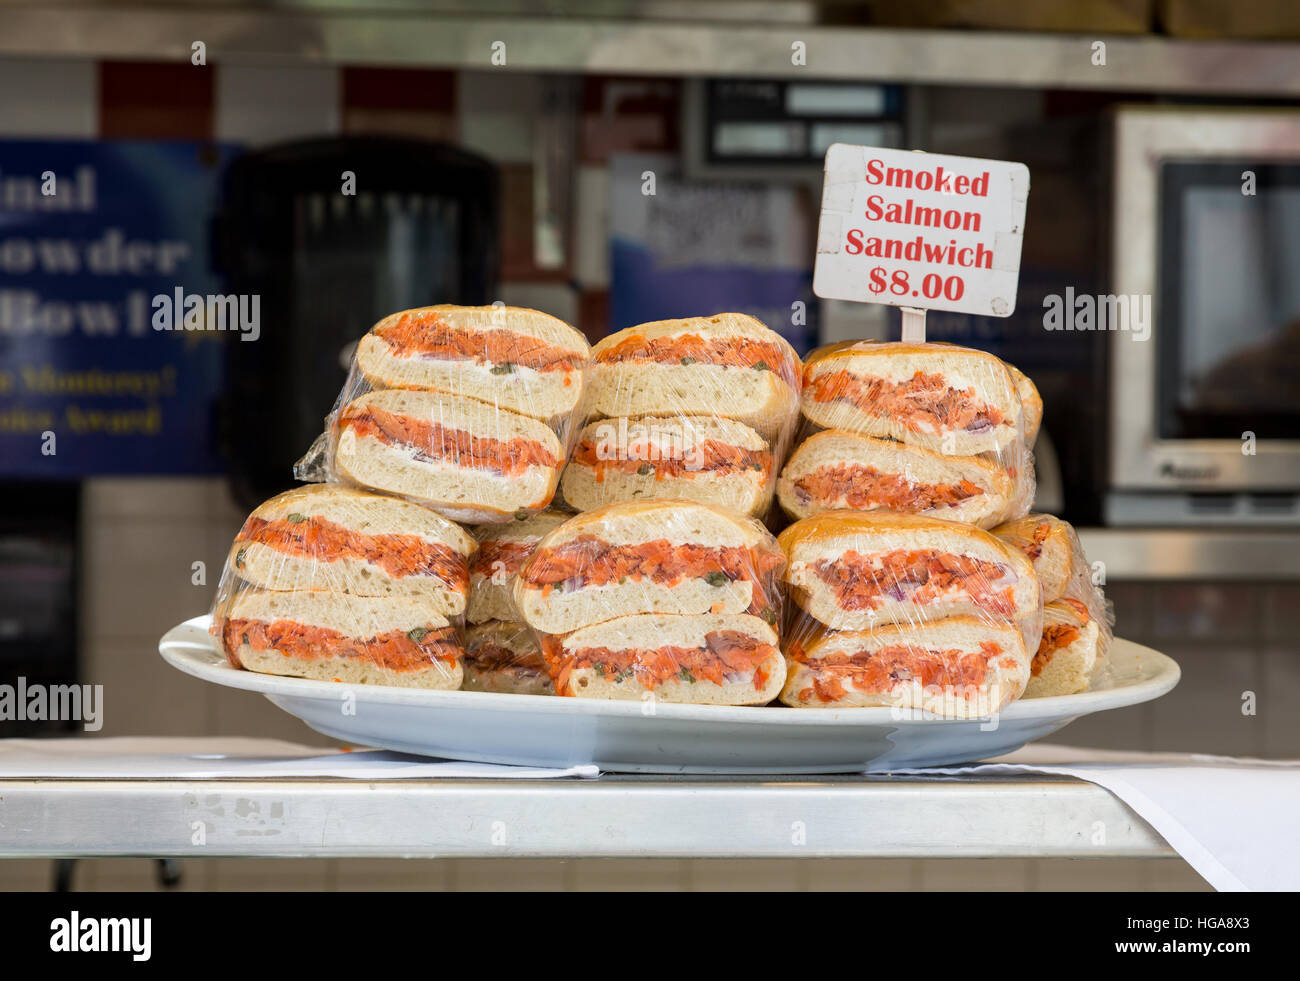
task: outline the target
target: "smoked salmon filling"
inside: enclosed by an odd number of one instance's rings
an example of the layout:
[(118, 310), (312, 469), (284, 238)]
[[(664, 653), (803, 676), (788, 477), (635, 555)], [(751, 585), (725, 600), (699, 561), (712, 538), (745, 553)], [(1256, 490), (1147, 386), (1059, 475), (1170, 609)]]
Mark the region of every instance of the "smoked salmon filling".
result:
[(532, 651), (517, 653), (502, 645), (491, 643), (483, 643), (466, 650), (464, 660), (472, 663), (481, 670), (499, 670), (503, 669), (524, 670), (545, 674), (546, 666), (540, 653)]
[(836, 560), (824, 559), (812, 564), (811, 569), (835, 594), (839, 604), (844, 610), (857, 611), (879, 608), (885, 598), (922, 605), (943, 598), (953, 590), (964, 591), (977, 606), (991, 613), (1009, 617), (1016, 611), (1013, 588), (1016, 578), (1013, 572), (1000, 564), (932, 549), (909, 550), (898, 549), (889, 552), (864, 555), (850, 549)]
[(478, 551), (475, 555), (470, 570), (472, 574), (490, 577), (498, 573), (508, 576), (513, 576), (534, 548), (536, 543), (527, 541), (507, 541), (489, 540), (481, 543)]
[(698, 473), (727, 474), (746, 471), (760, 472), (765, 478), (773, 466), (770, 452), (745, 449), (714, 440), (705, 440), (689, 448), (677, 447), (675, 457), (663, 458), (660, 448), (649, 446), (610, 447), (585, 438), (577, 445), (572, 461), (594, 468), (597, 483), (602, 481), (606, 470), (647, 475), (653, 473), (658, 481)]
[(826, 702), (837, 702), (847, 694), (846, 681), (859, 693), (889, 694), (899, 683), (918, 684), (923, 687), (963, 688), (980, 686), (984, 683), (990, 661), (1002, 654), (1002, 647), (993, 641), (981, 642), (979, 653), (964, 652), (958, 649), (935, 650), (909, 644), (892, 645), (869, 652), (837, 653), (814, 659), (806, 659), (801, 648), (793, 644), (788, 654), (793, 660), (807, 664), (814, 673), (811, 686), (800, 690), (797, 697), (804, 703), (816, 698)]
[(906, 382), (891, 382), (881, 378), (856, 375), (844, 369), (821, 374), (812, 379), (807, 387), (815, 402), (847, 401), (874, 415), (884, 415), (897, 420), (911, 432), (937, 434), (945, 431), (962, 430), (975, 434), (987, 432), (1001, 423), (1005, 417), (1001, 411), (980, 401), (972, 388), (960, 390), (948, 387), (942, 375), (917, 372)]
[[(411, 576), (434, 576), (462, 595), (468, 591), (469, 575), (467, 558), (446, 545), (429, 542), (415, 535), (393, 534), (364, 534), (322, 517), (291, 514), (285, 518), (272, 520), (250, 515), (236, 539), (237, 544), (260, 544), (290, 555), (323, 561), (351, 558), (377, 565), (396, 578)], [(242, 566), (243, 554), (236, 552), (236, 567)]]
[(427, 462), (449, 462), (468, 469), (490, 470), (509, 477), (518, 477), (532, 466), (557, 467), (560, 461), (539, 442), (520, 437), (505, 440), (476, 435), (432, 421), (389, 412), (374, 406), (365, 406), (354, 411), (350, 405), (341, 415), (340, 428), (352, 428), (358, 437), (369, 436), (390, 444), (414, 448), (417, 459)]
[(1054, 625), (1044, 626), (1039, 647), (1031, 662), (1031, 674), (1036, 678), (1051, 660), (1055, 653), (1077, 640), (1080, 635), (1080, 628), (1069, 625)]
[(684, 334), (679, 336), (648, 339), (641, 335), (633, 335), (598, 355), (597, 362), (605, 364), (628, 362), (649, 362), (686, 365), (700, 363), (774, 371), (792, 388), (798, 389), (797, 369), (786, 351), (778, 343), (742, 337), (720, 337), (707, 339), (695, 334)]
[(543, 372), (572, 371), (575, 367), (576, 354), (525, 334), (498, 328), (475, 331), (464, 330), (454, 327), (435, 315), (403, 315), (393, 322), (375, 330), (375, 334), (385, 341), (394, 355), (405, 358), (416, 357), (444, 360), (472, 360), (480, 364), (491, 364), (499, 366), (519, 365)]
[(778, 652), (775, 647), (740, 631), (720, 630), (705, 634), (705, 647), (692, 648), (673, 646), (612, 650), (608, 648), (585, 648), (569, 653), (564, 653), (560, 637), (546, 637), (543, 642), (543, 651), (558, 695), (573, 695), (569, 683), (573, 670), (591, 668), (602, 679), (619, 682), (633, 678), (649, 691), (670, 680), (690, 683), (709, 682), (719, 685), (752, 679), (755, 691), (762, 691), (771, 677), (762, 664)]
[(266, 621), (246, 619), (228, 619), (224, 625), (223, 638), (227, 652), (236, 652), (242, 643), (257, 651), (274, 650), (287, 657), (308, 660), (335, 658), (366, 661), (379, 667), (398, 672), (425, 669), (439, 661), (455, 662), (463, 653), (452, 627), (423, 627), (391, 631), (363, 640), (330, 629), (289, 620)]
[(583, 535), (537, 556), (520, 575), (529, 586), (544, 589), (572, 589), (648, 579), (657, 584), (671, 587), (688, 578), (702, 578), (717, 587), (736, 580), (751, 581), (756, 587), (749, 612), (761, 615), (769, 606), (768, 594), (771, 579), (784, 562), (784, 556), (756, 551), (743, 546), (719, 547), (672, 543), (665, 539), (633, 544), (611, 545), (592, 535)]
[(978, 485), (964, 479), (955, 484), (931, 484), (913, 483), (901, 475), (884, 473), (871, 466), (846, 463), (821, 467), (793, 481), (796, 495), (804, 505), (813, 500), (824, 503), (844, 502), (850, 509), (863, 510), (878, 508), (909, 513), (953, 507), (984, 492)]

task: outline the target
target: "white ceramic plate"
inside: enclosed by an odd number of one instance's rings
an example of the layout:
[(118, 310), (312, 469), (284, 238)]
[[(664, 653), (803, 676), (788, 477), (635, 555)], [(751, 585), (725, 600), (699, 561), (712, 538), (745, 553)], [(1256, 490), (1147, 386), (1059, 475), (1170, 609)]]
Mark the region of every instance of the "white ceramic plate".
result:
[(1172, 689), (1181, 675), (1177, 664), (1165, 654), (1116, 638), (1111, 649), (1112, 672), (1107, 687), (1074, 695), (1012, 702), (995, 720), (947, 720), (930, 717), (899, 718), (890, 708), (805, 709), (679, 705), (342, 684), (253, 673), (232, 668), (209, 633), (206, 615), (174, 627), (160, 641), (160, 653), (173, 667), (210, 682), (260, 693), (319, 732), (346, 743), (451, 759), (552, 767), (594, 763), (605, 771), (659, 773), (834, 773), (962, 763), (1004, 754), (1055, 731), (1084, 714), (1151, 701)]

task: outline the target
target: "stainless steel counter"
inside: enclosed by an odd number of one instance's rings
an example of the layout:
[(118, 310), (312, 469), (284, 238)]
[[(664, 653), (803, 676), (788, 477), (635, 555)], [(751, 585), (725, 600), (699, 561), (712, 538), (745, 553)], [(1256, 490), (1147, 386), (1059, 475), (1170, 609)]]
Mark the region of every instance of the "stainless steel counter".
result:
[(0, 857), (166, 856), (197, 857), (829, 857), (1170, 857), (1173, 850), (1148, 824), (1106, 791), (1084, 782), (1038, 777), (952, 780), (878, 777), (677, 778), (612, 776), (588, 780), (536, 781), (453, 780), (368, 782), (341, 780), (0, 780)]

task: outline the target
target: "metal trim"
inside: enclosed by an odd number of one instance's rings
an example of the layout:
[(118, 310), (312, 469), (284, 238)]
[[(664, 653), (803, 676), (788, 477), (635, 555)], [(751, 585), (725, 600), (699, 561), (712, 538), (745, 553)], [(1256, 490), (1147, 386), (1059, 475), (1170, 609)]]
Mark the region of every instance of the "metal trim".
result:
[[(1287, 42), (1177, 40), (1151, 36), (1108, 36), (867, 28), (786, 23), (668, 21), (513, 15), (464, 16), (402, 10), (379, 13), (340, 9), (211, 9), (146, 6), (0, 6), (0, 55), (188, 60), (193, 40), (205, 42), (210, 63), (290, 63), (413, 66), (492, 70), (492, 42), (506, 42), (507, 70), (690, 76), (702, 75), (879, 80), (892, 82), (1277, 96), (1300, 95), (1300, 44)], [(1107, 65), (1092, 65), (1092, 45), (1102, 39), (1107, 47)], [(792, 42), (806, 43), (806, 65), (792, 64)]]
[[(1157, 281), (1158, 237), (1157, 169), (1163, 160), (1176, 156), (1198, 156), (1208, 160), (1256, 154), (1262, 162), (1300, 158), (1300, 110), (1218, 110), (1166, 108), (1148, 109), (1119, 109), (1115, 122), (1113, 223), (1111, 290), (1115, 295), (1151, 295), (1154, 322), (1159, 322)], [(1252, 457), (1243, 456), (1240, 444), (1229, 440), (1163, 440), (1157, 437), (1155, 395), (1159, 330), (1154, 328), (1147, 342), (1136, 342), (1128, 332), (1115, 332), (1110, 339), (1112, 375), (1110, 397), (1110, 486), (1119, 489), (1210, 490), (1222, 488), (1260, 490), (1297, 488), (1300, 483), (1300, 440), (1260, 440)], [(1201, 480), (1161, 477), (1161, 469), (1168, 465), (1187, 470), (1217, 469), (1218, 476)]]
[[(879, 778), (773, 778), (766, 780), (605, 777), (588, 781), (399, 781), (372, 783), (341, 781), (0, 781), (0, 857), (170, 856), (181, 857), (631, 857), (754, 858), (883, 857), (1163, 857), (1175, 854), (1155, 830), (1109, 792), (1085, 782), (1046, 779), (926, 781)], [(1098, 827), (1106, 829), (1104, 843), (1094, 844)], [(192, 844), (201, 826), (205, 844)]]

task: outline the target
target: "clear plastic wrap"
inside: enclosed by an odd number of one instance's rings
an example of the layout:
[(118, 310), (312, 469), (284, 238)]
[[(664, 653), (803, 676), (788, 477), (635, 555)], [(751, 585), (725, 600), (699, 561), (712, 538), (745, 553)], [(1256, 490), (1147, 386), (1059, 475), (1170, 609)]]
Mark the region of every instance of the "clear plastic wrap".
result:
[(510, 621), (488, 620), (468, 627), (466, 631), (463, 690), (513, 694), (554, 695), (554, 687), (534, 635), (525, 624)]
[(575, 516), (547, 533), (522, 565), (513, 585), (514, 607), (536, 636), (557, 694), (589, 698), (656, 699), (664, 701), (738, 705), (767, 703), (778, 693), (786, 675), (779, 647), (783, 555), (775, 540), (758, 521), (726, 509), (687, 500), (616, 503)]
[(474, 307), (436, 306), (404, 311), (384, 318), (359, 341), (347, 379), (321, 436), (294, 469), (300, 480), (345, 483), (398, 495), (461, 522), (501, 522), (540, 511), (550, 504), (568, 453), (585, 390), (590, 350), (585, 338), (571, 326), (538, 311), (502, 306)]
[(777, 494), (785, 512), (796, 520), (833, 510), (894, 511), (958, 520), (986, 529), (1027, 513), (1036, 494), (1031, 447), (1042, 418), (1042, 402), (1030, 379), (989, 353), (947, 344), (858, 341), (829, 345), (811, 353), (805, 363), (801, 400), (802, 438), (780, 475)]
[(689, 499), (760, 517), (770, 511), (776, 478), (797, 424), (802, 365), (790, 343), (755, 319), (744, 314), (727, 313), (711, 316), (647, 323), (609, 335), (593, 346), (586, 419), (562, 479), (562, 499), (578, 512), (629, 500)]
[(891, 512), (867, 513), (843, 510), (802, 519), (785, 530), (778, 541), (788, 558), (784, 575), (792, 608), (784, 648), (790, 671), (780, 701), (795, 707), (883, 706), (922, 710), (946, 717), (967, 718), (987, 716), (1022, 694), (1030, 677), (1032, 657), (1043, 629), (1043, 598), (1032, 564), (1023, 554), (986, 531), (959, 522)]
[(1048, 514), (1031, 514), (993, 529), (994, 534), (1030, 559), (1039, 578), (1045, 602), (1044, 628), (1034, 659), (1025, 698), (1070, 694), (1083, 691), (1103, 680), (1107, 670), (1107, 655), (1113, 636), (1113, 619), (1100, 587), (1093, 582), (1092, 572), (1076, 533), (1069, 523)]
[(212, 628), (232, 665), (257, 672), (332, 681), (446, 689), (459, 688), (462, 680), (463, 623), (469, 592), (469, 560), (478, 543), (453, 521), (399, 498), (333, 485), (314, 485), (293, 489), (262, 504), (246, 520), (229, 551), (212, 610)]
[(520, 618), (515, 609), (511, 593), (514, 577), (543, 536), (572, 515), (556, 511), (546, 511), (503, 524), (482, 525), (472, 530), (480, 546), (470, 564), (470, 592), (466, 617), (471, 624), (478, 624), (493, 620), (517, 622)]

